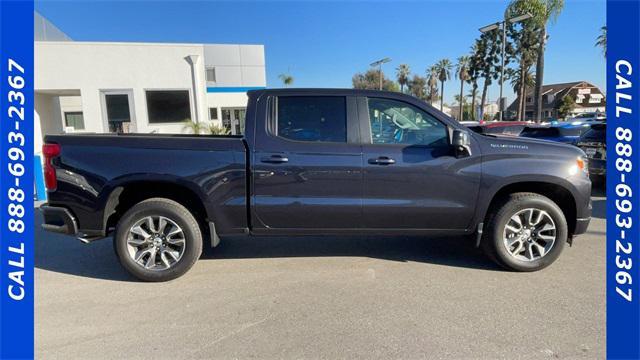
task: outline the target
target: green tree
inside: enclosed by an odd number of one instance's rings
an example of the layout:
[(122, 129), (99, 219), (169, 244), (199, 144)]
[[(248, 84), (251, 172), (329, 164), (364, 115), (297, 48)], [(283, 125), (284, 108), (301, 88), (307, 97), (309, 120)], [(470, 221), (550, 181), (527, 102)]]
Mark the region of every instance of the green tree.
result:
[(533, 20), (537, 29), (538, 41), (536, 62), (535, 83), (533, 101), (534, 99), (534, 120), (539, 121), (542, 116), (542, 90), (544, 79), (544, 63), (545, 46), (548, 38), (547, 25), (549, 23), (555, 22), (562, 11), (564, 7), (564, 0), (513, 0), (510, 5), (515, 5), (519, 8), (525, 10), (533, 15)]
[(462, 56), (457, 59), (456, 70), (456, 76), (460, 81), (460, 92), (458, 97), (460, 105), (459, 114), (459, 120), (461, 121), (463, 118), (463, 113), (464, 111), (462, 103), (463, 103), (465, 99), (464, 95), (464, 84), (469, 78), (469, 68), (470, 56)]
[(422, 100), (427, 100), (426, 88), (427, 82), (426, 78), (416, 75), (414, 75), (408, 82), (408, 90), (410, 94)]
[(436, 65), (432, 65), (432, 66), (426, 69), (427, 89), (427, 95), (428, 101), (432, 106), (438, 98), (437, 84), (438, 80), (439, 71)]
[(183, 130), (185, 130), (191, 133), (196, 134), (201, 134), (207, 131), (207, 126), (205, 123), (199, 122), (195, 122), (189, 119), (185, 120), (184, 121)]
[[(378, 70), (374, 69), (370, 69), (363, 73), (356, 73), (352, 78), (352, 82), (353, 88), (358, 89), (362, 89), (379, 90), (379, 85), (380, 75)], [(383, 85), (383, 90), (390, 91), (399, 91), (399, 85), (395, 82), (386, 78), (383, 71), (382, 75)]]
[(606, 59), (607, 49), (607, 26), (602, 26), (600, 30), (600, 33), (596, 40), (595, 46), (601, 48)]
[(285, 87), (288, 87), (293, 84), (294, 80), (293, 76), (292, 76), (288, 73), (283, 73), (278, 76), (279, 78), (282, 82)]
[[(506, 73), (506, 78), (510, 80), (510, 83), (517, 95), (516, 102), (517, 100), (516, 119), (520, 121), (524, 120), (526, 102), (525, 101), (526, 95), (529, 90), (534, 84), (534, 79), (530, 68), (524, 68), (524, 72), (522, 71), (522, 67), (515, 69), (509, 69)], [(521, 82), (523, 78), (525, 82)]]
[(569, 95), (565, 95), (561, 100), (559, 105), (558, 106), (557, 111), (559, 119), (560, 118), (565, 118), (571, 114), (575, 107), (575, 100), (570, 96)]
[(399, 82), (400, 88), (400, 92), (404, 93), (404, 88), (407, 84), (408, 85), (410, 73), (410, 69), (409, 65), (405, 64), (401, 64), (397, 67), (396, 72), (396, 76), (398, 84)]
[(230, 129), (218, 125), (212, 124), (210, 124), (206, 129), (207, 132), (212, 135), (229, 135), (230, 133)]
[(483, 79), (483, 86), (480, 105), (481, 119), (485, 107), (488, 88), (493, 82), (499, 78), (501, 62), (501, 36), (499, 35), (499, 31), (489, 31), (481, 35), (479, 39), (476, 40), (475, 52), (474, 56), (478, 73), (478, 77)]
[(445, 58), (438, 61), (435, 65), (437, 70), (438, 75), (438, 79), (440, 82), (441, 87), (440, 94), (440, 111), (444, 110), (443, 109), (444, 93), (444, 83), (451, 78), (451, 73), (452, 65), (450, 60)]
[[(508, 69), (506, 73), (511, 82), (517, 97), (518, 105), (517, 103), (516, 119), (520, 120), (524, 120), (525, 114), (525, 103), (524, 99), (527, 92), (527, 88), (533, 86), (530, 70), (537, 59), (539, 38), (538, 34), (539, 30), (537, 23), (534, 19), (527, 19), (517, 23), (507, 22), (507, 30), (508, 40), (505, 48), (508, 59), (518, 64), (517, 69)], [(505, 18), (512, 18), (528, 12), (529, 8), (526, 2), (521, 1), (519, 2), (512, 2), (507, 8), (505, 12)], [(522, 79), (526, 80), (524, 82), (520, 81)]]

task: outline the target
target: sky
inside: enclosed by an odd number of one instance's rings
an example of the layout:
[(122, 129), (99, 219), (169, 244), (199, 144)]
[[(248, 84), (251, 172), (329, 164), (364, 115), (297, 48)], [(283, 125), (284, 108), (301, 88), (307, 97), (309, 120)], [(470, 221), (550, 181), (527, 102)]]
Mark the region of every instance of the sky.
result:
[[(351, 78), (355, 73), (367, 71), (371, 62), (389, 56), (393, 62), (383, 65), (383, 72), (394, 77), (398, 64), (408, 64), (413, 72), (424, 77), (426, 68), (443, 58), (449, 58), (453, 63), (459, 56), (468, 54), (470, 47), (479, 35), (478, 29), (501, 18), (509, 1), (488, 0), (484, 1), (304, 1), (290, 2), (268, 1), (137, 1), (57, 1), (42, 0), (34, 2), (36, 10), (76, 41), (100, 41), (263, 44), (265, 48), (267, 80), (267, 87), (282, 87), (278, 75), (287, 72), (294, 76), (294, 87), (351, 87)], [(545, 84), (585, 80), (605, 90), (605, 60), (600, 49), (594, 46), (601, 26), (605, 25), (606, 5), (604, 0), (578, 1), (566, 0), (564, 9), (557, 21), (548, 26), (549, 37), (545, 59)], [(445, 103), (453, 103), (453, 96), (459, 93), (459, 80), (445, 82)], [(497, 83), (489, 88), (488, 100), (495, 101), (500, 93)], [(512, 87), (505, 81), (505, 94), (511, 102), (514, 97)]]

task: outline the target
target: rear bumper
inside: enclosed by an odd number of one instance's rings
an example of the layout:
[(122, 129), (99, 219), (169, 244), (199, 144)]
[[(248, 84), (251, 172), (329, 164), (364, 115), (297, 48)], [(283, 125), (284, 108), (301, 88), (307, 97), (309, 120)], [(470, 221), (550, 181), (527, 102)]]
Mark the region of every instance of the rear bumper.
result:
[(45, 205), (39, 206), (44, 218), (42, 228), (47, 231), (71, 235), (76, 235), (78, 232), (78, 227), (76, 219), (70, 211), (67, 208)]

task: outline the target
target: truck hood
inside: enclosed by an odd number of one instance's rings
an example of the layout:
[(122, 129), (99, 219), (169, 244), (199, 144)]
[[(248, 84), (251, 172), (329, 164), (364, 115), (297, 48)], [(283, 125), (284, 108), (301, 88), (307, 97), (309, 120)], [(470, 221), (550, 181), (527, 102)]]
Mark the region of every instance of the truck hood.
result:
[(523, 155), (525, 154), (533, 156), (574, 157), (585, 156), (584, 152), (578, 147), (568, 144), (546, 140), (532, 138), (497, 136), (488, 136), (476, 134), (476, 137), (479, 141), (483, 150), (483, 154), (492, 153)]

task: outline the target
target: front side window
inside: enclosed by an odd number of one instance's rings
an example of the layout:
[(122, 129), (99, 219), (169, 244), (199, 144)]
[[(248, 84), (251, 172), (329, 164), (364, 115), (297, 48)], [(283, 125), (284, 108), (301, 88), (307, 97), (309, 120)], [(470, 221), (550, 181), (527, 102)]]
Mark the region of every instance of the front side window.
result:
[(277, 124), (276, 135), (290, 140), (316, 142), (346, 142), (347, 137), (346, 112), (346, 101), (344, 97), (317, 96), (282, 96), (277, 98)]
[(371, 127), (371, 144), (398, 144), (432, 146), (443, 146), (448, 144), (447, 129), (445, 125), (424, 111), (409, 104), (400, 101), (378, 98), (368, 98), (369, 110), (369, 116)]
[(175, 123), (189, 121), (191, 120), (191, 110), (188, 90), (148, 90), (146, 95), (149, 123)]

